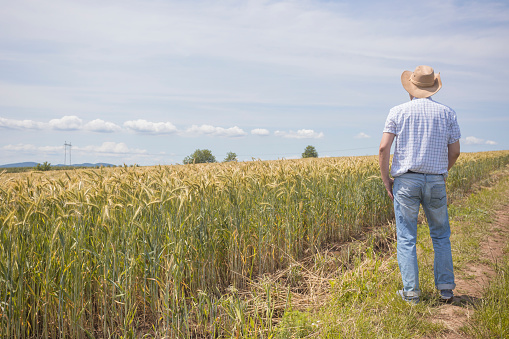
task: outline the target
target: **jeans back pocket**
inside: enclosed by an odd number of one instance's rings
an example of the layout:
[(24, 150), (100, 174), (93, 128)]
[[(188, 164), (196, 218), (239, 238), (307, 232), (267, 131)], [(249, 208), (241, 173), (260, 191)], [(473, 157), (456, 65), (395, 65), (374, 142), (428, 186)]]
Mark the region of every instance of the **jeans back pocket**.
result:
[(438, 208), (442, 207), (447, 204), (446, 192), (446, 188), (445, 184), (437, 184), (431, 187), (430, 195), (430, 207), (434, 208)]

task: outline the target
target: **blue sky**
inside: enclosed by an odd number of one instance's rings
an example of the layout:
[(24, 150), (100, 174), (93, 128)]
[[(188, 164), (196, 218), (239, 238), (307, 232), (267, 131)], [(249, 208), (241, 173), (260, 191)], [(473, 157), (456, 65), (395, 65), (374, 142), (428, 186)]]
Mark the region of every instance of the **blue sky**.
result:
[(462, 152), (509, 150), (509, 3), (500, 1), (298, 1), (140, 1), (132, 0), (116, 1), (0, 1), (0, 164), (28, 161), (64, 163), (64, 142), (72, 143), (72, 163), (95, 162), (149, 165), (179, 163), (196, 149), (210, 149), (220, 162), (230, 150), (241, 160), (299, 158), (307, 145), (314, 145), (320, 156), (376, 155), (388, 109), (409, 99), (400, 82), (401, 73), (422, 64), (429, 65), (442, 75), (443, 88), (433, 98), (455, 109), (462, 132)]

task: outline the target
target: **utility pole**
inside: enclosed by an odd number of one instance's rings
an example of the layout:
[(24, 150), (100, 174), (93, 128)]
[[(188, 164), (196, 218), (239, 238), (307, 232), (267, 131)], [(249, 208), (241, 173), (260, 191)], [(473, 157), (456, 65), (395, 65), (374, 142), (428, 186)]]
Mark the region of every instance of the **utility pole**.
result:
[(71, 142), (67, 143), (65, 140), (64, 145), (64, 167), (66, 164), (66, 162), (67, 148), (69, 148), (69, 165), (70, 167), (72, 163), (71, 154), (71, 146), (72, 148)]

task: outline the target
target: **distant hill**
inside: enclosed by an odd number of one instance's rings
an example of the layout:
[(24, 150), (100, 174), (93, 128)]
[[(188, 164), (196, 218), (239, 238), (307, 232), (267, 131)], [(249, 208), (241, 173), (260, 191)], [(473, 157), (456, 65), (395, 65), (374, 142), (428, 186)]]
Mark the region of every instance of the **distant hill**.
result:
[[(39, 163), (35, 162), (22, 162), (20, 163), (14, 163), (10, 164), (0, 165), (0, 168), (24, 167), (34, 167)], [(88, 163), (83, 163), (81, 164), (73, 164), (72, 167), (93, 167), (102, 166), (106, 167), (111, 166), (116, 166), (116, 165), (105, 163), (94, 163), (96, 164)], [(65, 166), (67, 167), (70, 165), (57, 164), (59, 165), (51, 165), (57, 167), (61, 167)]]
[(3, 165), (0, 165), (0, 168), (4, 168), (19, 167), (34, 167), (39, 163), (33, 162), (24, 162), (20, 163), (15, 163)]

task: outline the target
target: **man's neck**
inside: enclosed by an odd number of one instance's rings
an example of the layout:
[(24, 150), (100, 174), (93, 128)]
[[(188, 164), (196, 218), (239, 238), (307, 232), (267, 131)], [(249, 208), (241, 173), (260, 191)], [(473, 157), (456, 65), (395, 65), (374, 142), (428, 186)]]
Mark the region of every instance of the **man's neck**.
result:
[(417, 98), (413, 96), (410, 94), (409, 93), (410, 99), (411, 101), (415, 99), (429, 99), (433, 98), (431, 96), (424, 98)]

